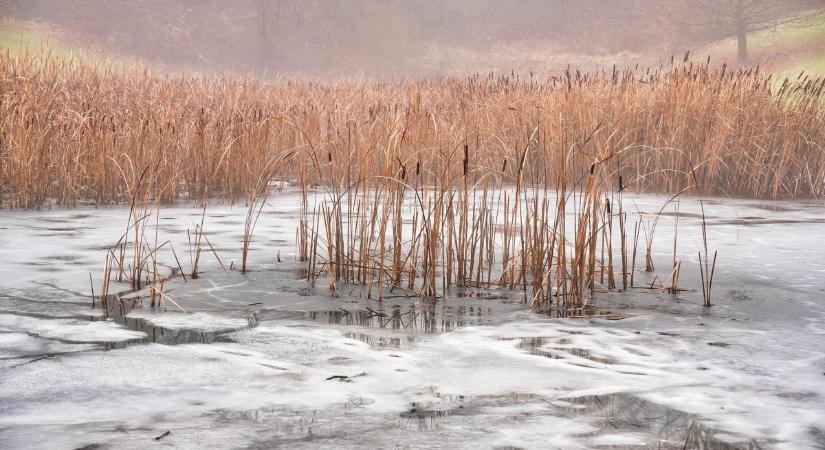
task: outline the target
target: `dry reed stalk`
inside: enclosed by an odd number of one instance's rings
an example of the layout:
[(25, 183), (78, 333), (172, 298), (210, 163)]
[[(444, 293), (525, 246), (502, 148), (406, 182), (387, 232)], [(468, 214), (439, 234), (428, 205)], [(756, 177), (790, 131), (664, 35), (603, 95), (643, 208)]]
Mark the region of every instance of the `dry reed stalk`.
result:
[(206, 203), (204, 202), (202, 210), (201, 220), (199, 224), (195, 224), (194, 233), (194, 242), (187, 228), (187, 236), (190, 248), (190, 262), (191, 270), (190, 275), (192, 279), (197, 279), (199, 276), (200, 258), (202, 247), (202, 243), (204, 236), (203, 225), (204, 227), (206, 208)]
[[(698, 198), (700, 206), (701, 216), (702, 249), (700, 250), (698, 255), (700, 272), (700, 279), (702, 286), (703, 303), (705, 307), (711, 307), (711, 302), (712, 286), (717, 256), (717, 252), (714, 251), (712, 262), (709, 260), (707, 224), (702, 196), (702, 190), (695, 168), (691, 164), (690, 171), (690, 175), (698, 192)], [(704, 253), (704, 261), (702, 256)]]

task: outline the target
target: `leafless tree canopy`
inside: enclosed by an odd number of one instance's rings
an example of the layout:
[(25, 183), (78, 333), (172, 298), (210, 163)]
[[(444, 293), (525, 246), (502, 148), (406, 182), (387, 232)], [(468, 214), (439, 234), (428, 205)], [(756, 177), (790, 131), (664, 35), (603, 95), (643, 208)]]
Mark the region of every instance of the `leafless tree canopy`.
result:
[(739, 61), (745, 63), (749, 60), (747, 37), (749, 33), (792, 22), (798, 22), (808, 19), (812, 11), (825, 6), (823, 0), (673, 0), (663, 3), (662, 19), (670, 25), (671, 29), (680, 35), (685, 42), (702, 42), (732, 36), (737, 38)]

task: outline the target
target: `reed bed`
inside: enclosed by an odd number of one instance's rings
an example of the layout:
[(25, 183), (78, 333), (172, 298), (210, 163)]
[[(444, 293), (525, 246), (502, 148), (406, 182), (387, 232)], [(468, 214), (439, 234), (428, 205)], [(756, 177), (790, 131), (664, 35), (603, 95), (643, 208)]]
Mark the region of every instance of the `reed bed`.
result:
[[(279, 166), (276, 178), (329, 187), (382, 176), (400, 177), (401, 168), (418, 176), (422, 185), (461, 183), (465, 152), (473, 163), (468, 183), (490, 178), (513, 185), (523, 169), (525, 183), (533, 183), (564, 162), (572, 176), (579, 176), (603, 155), (618, 154), (611, 162), (613, 171), (623, 176), (624, 188), (642, 191), (673, 192), (680, 190), (691, 165), (697, 168), (706, 195), (722, 194), (772, 198), (825, 195), (825, 128), (822, 97), (825, 79), (804, 76), (779, 82), (755, 68), (736, 71), (690, 62), (668, 64), (660, 67), (579, 73), (571, 70), (562, 75), (544, 78), (495, 75), (385, 82), (362, 80), (330, 82), (302, 81), (267, 82), (251, 77), (204, 78), (159, 76), (146, 67), (94, 65), (79, 59), (65, 61), (34, 52), (16, 56), (0, 54), (0, 201), (4, 207), (34, 208), (49, 203), (72, 205), (87, 200), (102, 203), (129, 203), (129, 186), (149, 167), (145, 184), (158, 201), (220, 197), (245, 202), (269, 167)], [(530, 149), (521, 169), (519, 159), (529, 141)], [(591, 142), (587, 151), (573, 147), (584, 140)], [(562, 140), (569, 146), (559, 152)]]
[[(755, 68), (735, 71), (685, 59), (653, 68), (632, 68), (525, 78), (510, 74), (395, 81), (263, 81), (250, 76), (210, 78), (160, 76), (145, 67), (92, 65), (82, 60), (62, 60), (27, 52), (19, 56), (0, 55), (0, 205), (29, 208), (52, 204), (73, 205), (83, 201), (132, 204), (125, 235), (108, 253), (103, 277), (130, 281), (136, 291), (150, 285), (153, 304), (167, 301), (156, 258), (166, 243), (147, 237), (153, 207), (180, 199), (205, 200), (216, 197), (247, 204), (241, 267), (246, 272), (256, 222), (274, 183), (295, 185), (301, 192), (302, 205), (297, 231), (298, 259), (306, 264), (309, 281), (323, 280), (331, 290), (358, 284), (366, 296), (380, 300), (391, 293), (437, 298), (456, 288), (498, 286), (522, 291), (532, 305), (560, 305), (567, 314), (584, 314), (597, 291), (633, 288), (640, 231), (645, 238), (645, 270), (654, 271), (651, 246), (658, 215), (648, 224), (641, 217), (631, 226), (621, 198), (624, 191), (675, 193), (668, 204), (685, 192), (763, 197), (821, 197), (825, 192), (825, 136), (824, 79), (805, 76), (779, 81)], [(700, 256), (703, 302), (710, 306), (715, 253), (711, 259), (704, 220)], [(200, 223), (190, 235), (190, 275), (196, 279), (203, 243), (216, 255)], [(671, 271), (660, 287), (677, 293), (681, 263), (674, 254)], [(310, 201), (318, 186), (324, 194), (322, 202)], [(108, 295), (108, 284), (103, 284), (101, 300)]]

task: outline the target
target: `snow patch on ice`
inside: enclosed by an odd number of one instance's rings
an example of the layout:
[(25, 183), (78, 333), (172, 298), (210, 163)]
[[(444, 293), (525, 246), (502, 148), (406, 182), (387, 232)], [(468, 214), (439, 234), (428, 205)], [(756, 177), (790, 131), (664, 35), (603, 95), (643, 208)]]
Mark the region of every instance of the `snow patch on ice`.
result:
[(42, 319), (24, 316), (5, 314), (0, 314), (0, 330), (32, 334), (46, 338), (60, 340), (68, 342), (118, 342), (144, 338), (146, 333), (126, 329), (111, 321), (87, 321), (72, 319)]
[(126, 316), (132, 318), (141, 318), (156, 326), (168, 329), (189, 329), (203, 331), (217, 331), (241, 328), (249, 325), (249, 320), (245, 318), (223, 316), (219, 316), (202, 312), (191, 313), (171, 312), (161, 312), (142, 309), (134, 309)]

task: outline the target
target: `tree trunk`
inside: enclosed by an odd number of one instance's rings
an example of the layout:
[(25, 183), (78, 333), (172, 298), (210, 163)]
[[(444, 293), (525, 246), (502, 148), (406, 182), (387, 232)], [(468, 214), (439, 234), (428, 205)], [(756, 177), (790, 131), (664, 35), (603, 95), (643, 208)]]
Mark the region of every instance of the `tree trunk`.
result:
[(735, 9), (735, 18), (738, 53), (738, 61), (740, 65), (744, 65), (748, 64), (747, 26), (747, 24), (743, 0), (736, 0)]
[(747, 34), (743, 27), (740, 27), (737, 33), (738, 60), (740, 65), (744, 65), (748, 64), (749, 60), (748, 49)]

